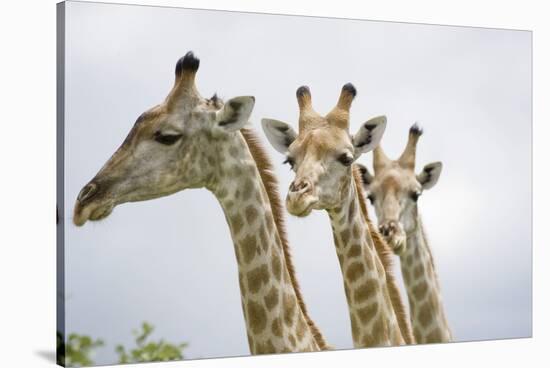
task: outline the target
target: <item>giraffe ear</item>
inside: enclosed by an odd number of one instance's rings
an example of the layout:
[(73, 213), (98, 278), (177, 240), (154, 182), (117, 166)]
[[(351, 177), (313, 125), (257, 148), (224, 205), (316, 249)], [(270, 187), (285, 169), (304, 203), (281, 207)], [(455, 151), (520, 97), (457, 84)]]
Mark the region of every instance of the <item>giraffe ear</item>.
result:
[(437, 183), (441, 173), (442, 169), (442, 162), (435, 162), (429, 164), (424, 167), (422, 172), (418, 176), (417, 174), (417, 179), (422, 186), (423, 189), (429, 189), (433, 187)]
[(368, 152), (372, 150), (377, 147), (384, 133), (386, 126), (387, 120), (385, 116), (379, 116), (369, 120), (363, 124), (359, 130), (353, 138), (353, 142), (355, 149), (355, 156), (357, 157), (363, 153)]
[(288, 148), (296, 138), (297, 135), (293, 128), (289, 124), (276, 120), (263, 118), (262, 121), (262, 126), (268, 140), (277, 151), (285, 155), (288, 151)]
[(252, 112), (255, 102), (255, 98), (252, 96), (242, 96), (229, 99), (224, 106), (216, 115), (216, 122), (218, 127), (229, 132), (233, 132), (241, 129), (247, 124)]
[(368, 192), (369, 188), (369, 187), (372, 182), (374, 178), (367, 168), (367, 167), (362, 164), (356, 163), (357, 166), (361, 175), (361, 179), (363, 184), (363, 186)]

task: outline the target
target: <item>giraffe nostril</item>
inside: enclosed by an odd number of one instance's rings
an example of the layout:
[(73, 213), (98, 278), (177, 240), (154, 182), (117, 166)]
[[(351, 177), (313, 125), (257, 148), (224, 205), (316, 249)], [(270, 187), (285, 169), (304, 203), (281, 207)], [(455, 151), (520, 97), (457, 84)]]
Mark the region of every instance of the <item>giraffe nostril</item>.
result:
[(397, 225), (394, 221), (390, 221), (379, 226), (379, 231), (382, 235), (387, 237), (388, 236), (392, 235), (393, 232), (397, 229)]
[(290, 184), (289, 190), (292, 192), (306, 192), (309, 190), (310, 186), (309, 182), (305, 180), (297, 182), (295, 182), (295, 181)]
[(88, 199), (92, 198), (98, 191), (98, 185), (92, 182), (88, 184), (80, 191), (80, 192), (77, 198), (78, 201), (81, 202), (85, 201)]

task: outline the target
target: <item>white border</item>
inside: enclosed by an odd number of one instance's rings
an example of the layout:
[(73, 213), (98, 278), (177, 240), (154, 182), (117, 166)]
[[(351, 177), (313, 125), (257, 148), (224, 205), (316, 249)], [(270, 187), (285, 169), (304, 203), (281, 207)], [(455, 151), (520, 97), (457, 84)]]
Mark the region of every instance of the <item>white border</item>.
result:
[[(0, 141), (0, 249), (1, 295), (0, 312), (0, 367), (33, 367), (52, 366), (53, 353), (55, 342), (55, 41), (55, 0), (27, 0), (2, 3), (0, 14), (0, 104), (2, 111)], [(208, 360), (162, 364), (148, 364), (147, 367), (300, 367), (306, 364), (360, 366), (381, 364), (431, 367), (496, 366), (533, 366), (548, 360), (545, 349), (549, 346), (549, 321), (544, 312), (550, 310), (546, 280), (550, 280), (548, 269), (543, 262), (550, 261), (543, 210), (548, 201), (549, 177), (545, 157), (550, 157), (548, 138), (550, 118), (547, 106), (550, 99), (549, 83), (550, 45), (548, 13), (542, 1), (487, 1), (474, 0), (448, 1), (408, 0), (362, 1), (342, 0), (326, 2), (311, 0), (294, 0), (250, 1), (245, 0), (117, 1), (127, 3), (307, 15), (521, 29), (533, 30), (534, 54), (534, 293), (534, 339), (450, 344), (433, 346), (375, 349), (315, 354), (302, 354)], [(510, 167), (510, 175), (514, 175), (514, 168)]]

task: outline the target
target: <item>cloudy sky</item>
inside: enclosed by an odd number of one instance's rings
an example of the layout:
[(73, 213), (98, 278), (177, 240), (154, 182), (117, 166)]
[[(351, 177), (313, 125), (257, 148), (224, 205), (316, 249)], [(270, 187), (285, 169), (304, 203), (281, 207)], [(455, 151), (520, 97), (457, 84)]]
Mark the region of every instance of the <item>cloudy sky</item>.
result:
[[(108, 347), (98, 350), (97, 363), (115, 362), (114, 343), (132, 344), (131, 331), (147, 320), (156, 327), (153, 337), (190, 342), (184, 354), (189, 358), (248, 355), (232, 241), (219, 204), (207, 190), (190, 190), (153, 201), (121, 205), (107, 220), (76, 228), (70, 218), (75, 197), (122, 142), (138, 115), (164, 99), (172, 85), (175, 61), (191, 49), (202, 59), (196, 85), (205, 97), (216, 92), (225, 99), (243, 94), (257, 97), (250, 124), (259, 131), (263, 116), (296, 123), (298, 112), (294, 91), (302, 84), (310, 85), (316, 110), (326, 113), (334, 106), (342, 84), (353, 81), (359, 92), (351, 111), (351, 132), (372, 116), (386, 114), (389, 122), (382, 143), (389, 156), (396, 157), (404, 147), (409, 125), (418, 120), (425, 131), (418, 148), (418, 166), (441, 160), (445, 166), (438, 185), (423, 195), (419, 203), (438, 269), (448, 318), (456, 341), (531, 336), (531, 32), (269, 15), (68, 2), (66, 15), (65, 204), (66, 331), (87, 334), (104, 339)], [(304, 219), (286, 217), (298, 277), (311, 314), (331, 344), (337, 348), (353, 347), (341, 276), (326, 212), (317, 212)], [(269, 147), (284, 193), (292, 177), (280, 154)], [(358, 160), (371, 167), (371, 153)]]

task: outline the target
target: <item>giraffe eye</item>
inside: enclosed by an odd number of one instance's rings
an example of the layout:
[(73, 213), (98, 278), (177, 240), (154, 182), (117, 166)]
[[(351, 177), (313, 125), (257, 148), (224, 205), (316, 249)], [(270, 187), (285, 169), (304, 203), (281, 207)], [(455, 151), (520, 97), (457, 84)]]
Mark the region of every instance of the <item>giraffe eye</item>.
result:
[(293, 158), (289, 156), (288, 155), (285, 161), (283, 161), (283, 164), (289, 164), (291, 169), (293, 169), (295, 164), (295, 162)]
[(370, 202), (373, 206), (374, 205), (375, 197), (373, 194), (369, 194), (367, 197), (367, 198)]
[(345, 166), (350, 166), (353, 162), (354, 161), (352, 157), (346, 153), (339, 155), (338, 157), (338, 161)]
[(163, 134), (159, 131), (156, 131), (154, 135), (154, 140), (162, 144), (167, 145), (172, 145), (178, 141), (182, 136), (182, 134)]
[(415, 191), (410, 194), (411, 199), (415, 202), (417, 202), (421, 194), (421, 191)]

